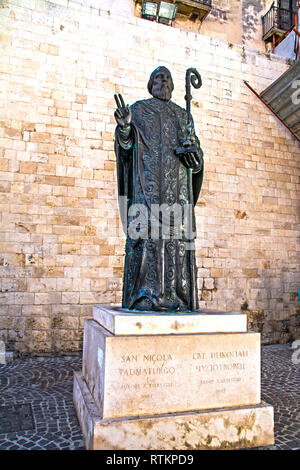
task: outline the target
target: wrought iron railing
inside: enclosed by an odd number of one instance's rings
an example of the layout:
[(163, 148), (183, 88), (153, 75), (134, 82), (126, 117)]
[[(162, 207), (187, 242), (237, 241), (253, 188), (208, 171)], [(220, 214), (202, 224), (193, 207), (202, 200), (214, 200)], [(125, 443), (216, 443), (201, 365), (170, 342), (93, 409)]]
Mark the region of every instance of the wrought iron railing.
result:
[(273, 28), (285, 31), (289, 30), (294, 24), (294, 11), (277, 7), (273, 5), (272, 6), (269, 11), (262, 17), (263, 27), (263, 37), (265, 37)]

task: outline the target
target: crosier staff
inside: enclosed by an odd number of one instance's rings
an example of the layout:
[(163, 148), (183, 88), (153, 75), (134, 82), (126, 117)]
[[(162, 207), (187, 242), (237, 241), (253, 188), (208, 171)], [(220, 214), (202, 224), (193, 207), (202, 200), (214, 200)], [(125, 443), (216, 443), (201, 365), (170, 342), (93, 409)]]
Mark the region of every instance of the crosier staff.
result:
[(191, 83), (193, 87), (199, 89), (202, 85), (202, 80), (200, 75), (196, 68), (189, 68), (186, 72), (185, 84), (186, 90), (185, 98), (186, 102), (186, 111), (188, 116), (187, 129), (188, 134), (185, 142), (183, 142), (182, 147), (175, 148), (175, 154), (180, 157), (182, 157), (192, 168), (196, 163), (196, 161), (192, 154), (197, 152), (197, 149), (194, 143), (195, 140), (192, 122), (193, 121), (191, 113), (191, 102), (192, 98), (191, 91)]
[[(192, 179), (193, 167), (197, 162), (194, 154), (196, 154), (197, 150), (192, 122), (191, 107), (191, 102), (192, 98), (191, 91), (191, 83), (195, 89), (199, 89), (202, 85), (202, 79), (197, 69), (193, 68), (186, 69), (186, 76), (185, 80), (186, 92), (185, 98), (186, 102), (186, 111), (188, 116), (187, 129), (187, 138), (181, 147), (175, 149), (175, 154), (183, 160), (189, 168), (187, 177), (188, 193), (190, 207), (194, 206), (194, 202), (192, 186)], [(189, 268), (190, 270), (190, 281), (192, 285), (194, 283), (194, 264), (190, 258)], [(191, 298), (192, 310), (194, 310), (197, 302), (195, 298)], [(191, 287), (191, 292), (196, 293), (193, 285)], [(193, 225), (193, 231), (195, 231), (195, 227)]]
[(188, 114), (190, 122), (191, 118), (190, 103), (192, 98), (191, 91), (191, 84), (192, 84), (194, 88), (199, 89), (202, 85), (202, 80), (200, 75), (196, 68), (188, 68), (186, 72), (186, 93), (185, 97), (186, 103), (186, 110)]

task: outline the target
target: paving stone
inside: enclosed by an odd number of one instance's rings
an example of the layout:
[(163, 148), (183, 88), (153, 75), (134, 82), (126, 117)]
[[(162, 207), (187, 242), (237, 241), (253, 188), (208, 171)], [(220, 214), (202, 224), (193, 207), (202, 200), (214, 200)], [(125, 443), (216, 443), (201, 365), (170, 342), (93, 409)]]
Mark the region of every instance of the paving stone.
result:
[[(82, 370), (82, 361), (80, 356), (52, 357), (18, 359), (5, 365), (0, 365), (0, 407), (11, 407), (30, 404), (33, 417), (33, 429), (0, 433), (0, 450), (44, 449), (53, 450), (84, 450), (83, 438), (74, 407), (73, 402), (73, 372)], [(300, 450), (300, 367), (292, 362), (292, 355), (293, 351), (288, 343), (287, 345), (262, 346), (262, 399), (274, 407), (275, 435), (275, 445), (266, 448), (262, 447), (250, 450)]]

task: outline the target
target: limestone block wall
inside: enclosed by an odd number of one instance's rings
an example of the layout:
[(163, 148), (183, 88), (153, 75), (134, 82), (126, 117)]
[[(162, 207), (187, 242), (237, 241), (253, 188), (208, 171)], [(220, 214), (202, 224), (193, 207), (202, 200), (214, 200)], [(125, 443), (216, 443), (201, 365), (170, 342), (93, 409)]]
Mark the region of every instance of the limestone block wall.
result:
[(127, 16), (117, 16), (83, 2), (3, 0), (0, 9), (0, 143), (1, 239), (0, 272), (1, 278), (0, 339), (5, 341), (7, 348), (21, 354), (73, 353), (81, 350), (83, 319), (90, 316), (94, 304), (121, 304), (124, 240), (118, 217), (115, 158), (113, 150), (115, 92), (121, 92), (128, 104), (148, 96), (146, 85), (150, 72), (158, 65), (165, 64), (173, 73), (175, 87), (173, 100), (184, 107), (184, 78), (186, 67), (197, 67), (202, 74), (203, 87), (193, 92), (192, 111), (205, 156), (205, 177), (201, 197), (196, 209), (198, 238), (197, 243), (198, 283), (201, 290), (201, 306), (247, 313), (251, 330), (262, 331), (263, 342), (284, 342), (299, 337), (299, 192), (299, 143), (257, 99), (243, 83), (244, 78), (260, 92), (290, 66), (285, 59), (205, 36)]

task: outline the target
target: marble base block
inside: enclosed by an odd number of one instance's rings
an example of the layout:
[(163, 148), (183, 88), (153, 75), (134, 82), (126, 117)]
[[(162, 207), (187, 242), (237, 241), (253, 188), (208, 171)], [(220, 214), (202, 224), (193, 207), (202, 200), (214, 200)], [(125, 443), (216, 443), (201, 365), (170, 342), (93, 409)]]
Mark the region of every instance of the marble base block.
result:
[(86, 320), (84, 332), (83, 375), (103, 418), (112, 418), (176, 412), (234, 406), (251, 405), (260, 403), (260, 335), (256, 333), (229, 333), (121, 336), (114, 335), (102, 327), (95, 320)]
[(206, 333), (247, 332), (247, 315), (242, 313), (224, 312), (214, 310), (204, 309), (198, 312), (180, 313), (146, 312), (132, 311), (116, 307), (98, 305), (93, 307), (93, 318), (107, 330), (116, 335), (147, 335)]
[(163, 414), (134, 418), (102, 419), (98, 409), (81, 373), (75, 373), (74, 382), (74, 402), (81, 427), (85, 440), (86, 450), (198, 450), (235, 449), (251, 447), (266, 446), (274, 444), (273, 421), (273, 407), (263, 403), (258, 405), (198, 411), (183, 413)]
[(112, 450), (153, 450), (232, 449), (272, 445), (274, 441), (273, 407), (261, 402), (260, 373), (260, 333), (247, 332), (246, 315), (208, 311), (174, 314), (176, 313), (134, 312), (114, 307), (95, 306), (92, 319), (85, 320), (84, 328), (83, 373), (75, 373), (74, 379), (73, 398), (87, 449)]

